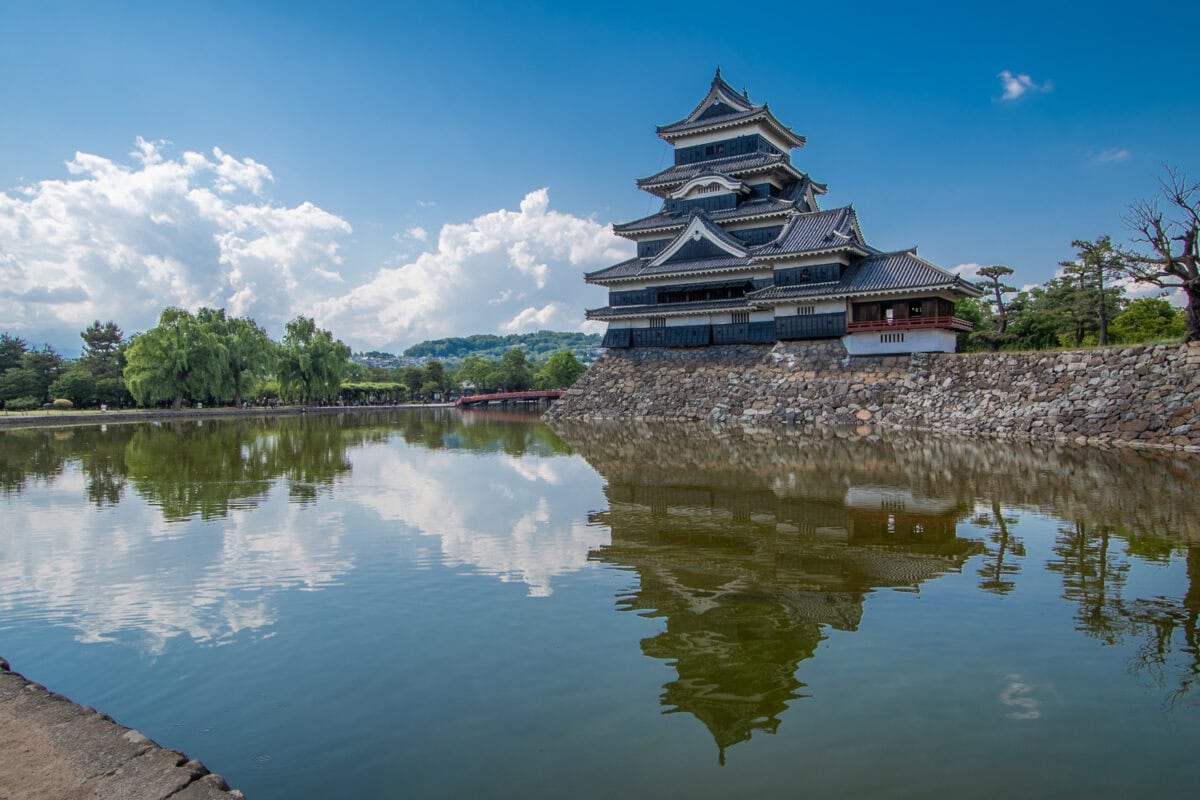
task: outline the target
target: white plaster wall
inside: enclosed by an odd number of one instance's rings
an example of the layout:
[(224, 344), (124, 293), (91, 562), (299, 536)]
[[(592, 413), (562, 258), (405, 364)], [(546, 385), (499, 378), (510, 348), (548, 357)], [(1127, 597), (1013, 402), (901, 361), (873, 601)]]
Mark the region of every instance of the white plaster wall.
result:
[(885, 332), (874, 331), (853, 333), (842, 337), (842, 341), (849, 355), (867, 355), (924, 352), (956, 352), (956, 337), (953, 331), (942, 329), (909, 329), (895, 332), (904, 334), (904, 342), (881, 342), (881, 337)]
[(824, 301), (816, 301), (809, 303), (802, 303), (795, 305), (786, 305), (776, 306), (774, 310), (774, 316), (779, 317), (797, 316), (799, 305), (810, 306), (814, 307), (813, 314), (839, 313), (846, 311), (845, 302), (841, 300), (826, 300)]

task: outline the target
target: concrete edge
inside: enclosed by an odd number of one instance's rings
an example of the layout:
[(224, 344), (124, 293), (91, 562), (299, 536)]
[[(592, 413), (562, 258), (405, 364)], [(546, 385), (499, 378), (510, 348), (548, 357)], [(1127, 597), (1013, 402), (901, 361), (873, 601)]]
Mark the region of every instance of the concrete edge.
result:
[(104, 424), (171, 421), (176, 422), (203, 419), (254, 419), (315, 414), (364, 413), (447, 408), (454, 408), (454, 403), (431, 403), (364, 406), (319, 406), (313, 407), (287, 406), (272, 408), (261, 408), (257, 407), (246, 409), (226, 408), (170, 410), (128, 410), (81, 414), (69, 412), (48, 414), (27, 415), (23, 412), (0, 412), (0, 429), (33, 427), (46, 428), (80, 425), (100, 425)]
[(6, 660), (0, 657), (0, 719), (4, 733), (0, 738), (0, 796), (5, 796), (4, 783), (14, 781), (23, 797), (56, 797), (67, 791), (71, 796), (139, 800), (244, 800), (244, 794), (230, 788), (221, 776), (211, 773), (201, 762), (162, 747), (138, 731), (120, 725), (106, 715), (70, 700), (14, 671)]

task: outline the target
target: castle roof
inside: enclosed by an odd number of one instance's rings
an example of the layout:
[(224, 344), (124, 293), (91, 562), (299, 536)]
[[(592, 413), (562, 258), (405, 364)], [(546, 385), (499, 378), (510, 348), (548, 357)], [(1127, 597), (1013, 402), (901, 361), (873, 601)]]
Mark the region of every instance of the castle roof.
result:
[(974, 296), (981, 296), (982, 292), (973, 284), (918, 257), (914, 250), (886, 253), (875, 253), (850, 265), (838, 281), (787, 286), (772, 286), (748, 294), (747, 299), (756, 303), (775, 303), (801, 299), (806, 300), (839, 297), (849, 295), (863, 295), (921, 291), (955, 290)]
[[(718, 226), (717, 214), (693, 210), (687, 226), (656, 256), (631, 259), (603, 270), (584, 274), (587, 282), (602, 283), (610, 281), (745, 268), (769, 260), (846, 251), (863, 256), (876, 252), (865, 244), (854, 209), (848, 206), (829, 210), (794, 214), (774, 240), (763, 245), (748, 246)], [(689, 259), (670, 258), (672, 253), (682, 249), (683, 240), (696, 238), (697, 233), (714, 241), (726, 243), (727, 254), (712, 253)]]
[(794, 215), (775, 239), (755, 249), (755, 255), (760, 258), (776, 258), (830, 251), (849, 250), (861, 251), (864, 255), (869, 251), (858, 223), (857, 216), (852, 206), (824, 211)]
[(722, 78), (719, 67), (708, 92), (698, 105), (684, 118), (668, 125), (656, 127), (658, 135), (665, 140), (670, 141), (691, 134), (701, 133), (726, 127), (738, 126), (753, 121), (761, 122), (792, 147), (799, 148), (805, 144), (804, 137), (797, 135), (775, 118), (767, 105), (754, 105), (745, 94), (740, 94)]
[[(796, 210), (796, 201), (775, 197), (752, 198), (736, 208), (706, 212), (713, 221), (726, 224), (762, 217), (780, 216), (792, 213)], [(685, 226), (696, 211), (692, 209), (680, 211), (670, 211), (662, 210), (650, 216), (626, 223), (612, 226), (617, 235), (658, 230), (668, 230)]]
[(649, 177), (638, 179), (637, 184), (639, 188), (649, 191), (668, 189), (685, 183), (705, 173), (715, 173), (730, 177), (741, 174), (768, 172), (781, 168), (797, 180), (803, 179), (804, 175), (790, 165), (790, 161), (786, 155), (775, 153), (758, 152), (749, 154), (737, 155), (695, 163), (673, 165)]

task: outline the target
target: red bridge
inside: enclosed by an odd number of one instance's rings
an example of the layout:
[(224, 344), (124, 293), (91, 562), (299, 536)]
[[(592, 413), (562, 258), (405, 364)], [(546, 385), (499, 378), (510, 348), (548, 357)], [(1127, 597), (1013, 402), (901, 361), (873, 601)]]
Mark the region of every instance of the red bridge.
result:
[(500, 393), (466, 396), (455, 400), (455, 407), (467, 407), (475, 405), (486, 405), (490, 403), (501, 403), (506, 404), (511, 403), (534, 402), (557, 399), (562, 396), (563, 391), (557, 390), (531, 391)]

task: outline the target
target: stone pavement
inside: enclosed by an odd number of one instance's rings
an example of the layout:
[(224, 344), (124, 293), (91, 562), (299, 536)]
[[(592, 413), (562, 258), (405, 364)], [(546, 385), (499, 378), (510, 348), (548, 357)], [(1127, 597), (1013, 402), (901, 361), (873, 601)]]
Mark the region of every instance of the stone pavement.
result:
[(161, 747), (138, 732), (119, 725), (109, 717), (56, 694), (10, 670), (7, 662), (0, 658), (0, 800), (164, 800), (232, 800), (243, 797), (241, 792), (229, 789), (222, 777), (210, 773), (200, 762)]

